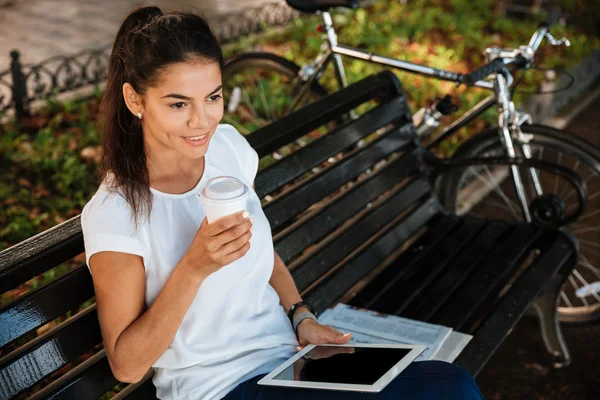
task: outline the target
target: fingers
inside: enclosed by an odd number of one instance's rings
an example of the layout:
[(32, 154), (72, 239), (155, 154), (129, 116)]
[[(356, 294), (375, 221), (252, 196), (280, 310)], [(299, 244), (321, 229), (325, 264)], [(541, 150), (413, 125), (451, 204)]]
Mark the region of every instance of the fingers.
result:
[(220, 253), (224, 256), (228, 256), (228, 255), (237, 251), (246, 245), (250, 240), (252, 236), (252, 233), (249, 229), (248, 231), (235, 239), (226, 244), (219, 249), (219, 253)]
[(343, 344), (348, 342), (351, 337), (350, 333), (344, 334), (340, 332), (336, 329), (330, 326), (326, 326), (326, 332), (323, 339), (325, 343), (338, 344)]
[(350, 340), (352, 336), (350, 333), (345, 334), (341, 334), (341, 333), (335, 337), (335, 343), (338, 344), (342, 344), (346, 343)]
[[(218, 247), (225, 246), (241, 238), (249, 232), (251, 233), (253, 221), (252, 218), (248, 218), (248, 219), (222, 232), (218, 235), (214, 236), (214, 244)], [(240, 248), (239, 246), (234, 249)]]
[(249, 241), (239, 249), (236, 251), (227, 255), (227, 256), (223, 258), (223, 265), (227, 265), (230, 264), (238, 259), (242, 257), (247, 253), (250, 248), (250, 243)]
[(247, 221), (249, 218), (249, 213), (246, 211), (242, 211), (223, 217), (209, 225), (210, 227), (210, 236), (217, 236), (235, 226)]

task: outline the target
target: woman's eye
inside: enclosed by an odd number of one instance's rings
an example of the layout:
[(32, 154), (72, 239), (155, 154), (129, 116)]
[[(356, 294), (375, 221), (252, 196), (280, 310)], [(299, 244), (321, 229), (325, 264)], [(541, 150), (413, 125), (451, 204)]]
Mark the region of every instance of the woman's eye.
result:
[(217, 102), (223, 97), (219, 94), (215, 94), (217, 95), (213, 95), (209, 97), (209, 100), (212, 102)]
[(175, 109), (181, 109), (185, 107), (186, 103), (182, 102), (178, 102), (171, 105), (171, 107)]

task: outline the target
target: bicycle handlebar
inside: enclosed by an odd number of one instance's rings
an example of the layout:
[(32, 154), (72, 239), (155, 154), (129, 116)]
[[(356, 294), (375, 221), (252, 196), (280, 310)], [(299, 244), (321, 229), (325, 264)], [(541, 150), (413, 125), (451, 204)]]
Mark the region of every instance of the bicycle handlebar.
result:
[(496, 59), (491, 62), (469, 73), (464, 75), (462, 80), (466, 85), (470, 86), (492, 74), (500, 72), (505, 68), (505, 63), (500, 59)]
[(518, 49), (514, 50), (508, 50), (500, 51), (498, 57), (489, 63), (467, 74), (461, 76), (460, 82), (470, 86), (492, 74), (500, 72), (504, 70), (507, 64), (513, 64), (519, 67), (525, 67), (531, 62), (533, 55), (537, 50), (542, 41), (549, 31), (550, 27), (558, 22), (561, 16), (561, 11), (560, 7), (554, 7), (545, 21), (540, 22), (538, 28), (532, 37), (528, 46), (522, 46)]

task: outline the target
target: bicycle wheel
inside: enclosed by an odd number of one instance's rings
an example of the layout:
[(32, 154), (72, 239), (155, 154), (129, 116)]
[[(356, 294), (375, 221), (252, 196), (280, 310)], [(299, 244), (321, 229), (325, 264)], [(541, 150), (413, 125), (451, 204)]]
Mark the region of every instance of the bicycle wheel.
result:
[[(522, 132), (531, 138), (530, 143), (533, 158), (546, 160), (569, 168), (579, 174), (588, 187), (588, 202), (583, 214), (576, 222), (562, 228), (569, 230), (579, 241), (580, 251), (578, 264), (566, 283), (561, 294), (558, 309), (561, 321), (581, 322), (600, 319), (600, 225), (595, 218), (600, 218), (600, 149), (589, 142), (563, 131), (540, 125), (523, 125)], [(453, 211), (458, 215), (468, 215), (492, 219), (513, 220), (524, 220), (508, 166), (474, 166), (466, 168), (453, 170), (441, 178), (439, 188), (442, 201), (449, 211)], [(460, 146), (454, 157), (461, 158), (486, 157), (501, 157), (506, 155), (496, 129), (491, 129), (473, 137)], [(553, 194), (564, 201), (566, 214), (573, 211), (577, 204), (577, 197), (572, 187), (556, 175), (543, 171), (538, 171), (540, 183), (543, 193)], [(537, 196), (528, 168), (519, 167), (524, 187), (529, 203)]]
[[(280, 118), (289, 113), (291, 104), (301, 90), (301, 86), (298, 81), (299, 66), (294, 63), (275, 55), (267, 53), (245, 53), (231, 60), (226, 64), (223, 70), (223, 76), (225, 107), (224, 121), (233, 125), (243, 134), (247, 134)], [(314, 82), (297, 108), (307, 104), (327, 95), (327, 91), (317, 82)]]

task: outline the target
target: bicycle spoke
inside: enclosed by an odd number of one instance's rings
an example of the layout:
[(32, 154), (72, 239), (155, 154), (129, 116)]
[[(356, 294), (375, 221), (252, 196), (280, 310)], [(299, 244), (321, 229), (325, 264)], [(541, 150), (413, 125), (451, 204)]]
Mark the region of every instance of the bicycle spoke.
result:
[(591, 242), (587, 240), (579, 239), (579, 242), (596, 248), (600, 248), (600, 244), (593, 242)]
[(577, 269), (575, 269), (574, 268), (573, 273), (582, 283), (584, 288), (585, 287), (589, 287), (592, 295), (594, 298), (600, 302), (600, 296), (591, 288), (589, 283), (583, 278)]
[(562, 290), (560, 294), (563, 299), (567, 305), (568, 307), (572, 308), (573, 306), (567, 295), (563, 292)]
[(595, 211), (594, 211), (590, 213), (584, 214), (578, 219), (579, 222), (583, 220), (597, 215), (600, 214), (600, 209)]
[(600, 270), (592, 265), (591, 264), (587, 258), (582, 254), (580, 254), (580, 258), (581, 258), (578, 263), (582, 265), (589, 270), (599, 278), (600, 278)]
[(263, 103), (264, 108), (266, 111), (266, 113), (270, 119), (270, 121), (274, 121), (276, 120), (274, 115), (272, 114), (267, 101), (263, 83), (262, 84), (262, 79), (259, 79), (260, 92), (260, 96)]
[(571, 232), (574, 234), (578, 234), (591, 232), (595, 232), (600, 231), (600, 226), (593, 226), (595, 227), (580, 228), (582, 229), (574, 230)]
[(584, 243), (583, 244), (581, 239), (578, 239), (578, 240), (582, 249), (583, 248), (585, 247), (587, 252), (590, 253), (595, 256), (600, 257), (600, 252), (598, 252), (587, 247), (585, 246), (589, 246), (588, 244)]
[[(486, 173), (490, 178), (490, 179), (494, 181), (496, 189), (492, 188), (507, 204), (509, 206), (512, 213), (515, 218), (515, 219), (519, 219), (518, 213), (515, 210), (516, 206), (517, 207), (515, 203), (511, 201), (505, 193), (501, 189), (499, 184), (487, 166), (485, 166)], [(511, 205), (515, 207), (515, 208), (511, 207)]]
[[(570, 184), (568, 187), (571, 188), (571, 193), (566, 197), (562, 200), (565, 202), (575, 194), (576, 192), (571, 186)], [(598, 176), (599, 175), (594, 172), (589, 177), (582, 181), (586, 186), (588, 182), (594, 177)], [(593, 198), (594, 198), (599, 194), (597, 193), (591, 197), (588, 198), (588, 201)]]
[[(499, 208), (505, 209), (509, 209), (514, 218), (518, 220), (518, 216), (515, 212), (515, 210), (510, 206), (515, 204), (511, 202), (511, 201), (506, 195), (499, 187), (497, 180), (493, 176), (493, 175), (487, 166), (483, 166), (486, 170), (486, 175), (490, 176), (490, 180), (494, 181), (496, 184), (495, 186), (483, 177), (475, 168), (471, 167), (471, 175), (481, 182), (489, 189), (497, 194), (501, 199), (505, 201), (506, 205), (499, 206)], [(481, 200), (478, 202), (490, 201), (489, 198), (485, 200)]]
[[(569, 275), (569, 278), (568, 278), (572, 285), (576, 290), (576, 292), (579, 288), (579, 287), (576, 282), (572, 275)], [(587, 307), (590, 305), (585, 297), (582, 298), (579, 299), (584, 303), (584, 305)]]
[[(572, 194), (564, 200), (566, 201), (566, 199), (570, 198), (571, 195), (575, 193), (574, 189), (570, 186), (572, 185), (565, 185), (560, 195), (558, 196), (562, 199), (566, 197), (565, 196), (569, 191), (570, 188), (572, 192)], [(577, 159), (573, 168), (572, 167), (571, 170), (571, 171), (578, 175), (577, 170), (580, 164), (578, 159)]]
[[(481, 204), (486, 204), (491, 206), (494, 207), (509, 211), (510, 211), (505, 205), (497, 201), (496, 201), (489, 199), (485, 199), (478, 202)], [(512, 216), (516, 218), (517, 218), (513, 212), (512, 215)]]
[(245, 85), (242, 83), (241, 85), (241, 89), (242, 97), (250, 109), (255, 119), (259, 118), (257, 113), (254, 107), (246, 89)]
[[(551, 193), (558, 193), (558, 182), (559, 184), (558, 177), (559, 179), (558, 175), (555, 175), (554, 188), (553, 192)], [(558, 161), (555, 163), (560, 165), (560, 161), (562, 158), (562, 153), (558, 153)]]

